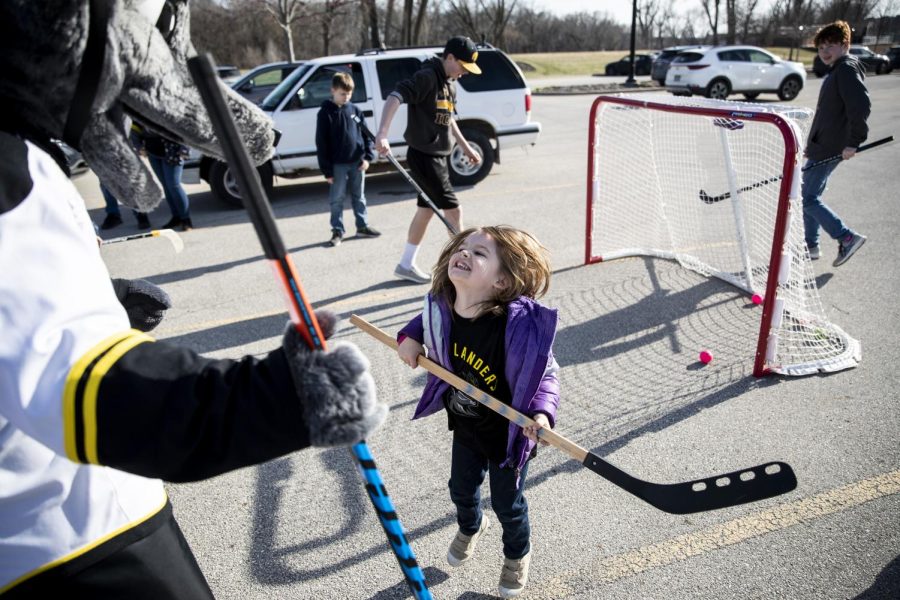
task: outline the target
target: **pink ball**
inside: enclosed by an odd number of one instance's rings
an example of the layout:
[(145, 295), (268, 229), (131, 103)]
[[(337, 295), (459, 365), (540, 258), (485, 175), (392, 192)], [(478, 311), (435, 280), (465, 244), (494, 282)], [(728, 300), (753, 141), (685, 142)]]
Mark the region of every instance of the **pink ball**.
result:
[(751, 298), (752, 303), (755, 305), (759, 305), (763, 303), (764, 299), (761, 295), (757, 294), (753, 294)]
[(702, 350), (699, 355), (699, 359), (702, 363), (707, 364), (711, 362), (713, 357), (712, 357), (711, 353), (705, 350)]

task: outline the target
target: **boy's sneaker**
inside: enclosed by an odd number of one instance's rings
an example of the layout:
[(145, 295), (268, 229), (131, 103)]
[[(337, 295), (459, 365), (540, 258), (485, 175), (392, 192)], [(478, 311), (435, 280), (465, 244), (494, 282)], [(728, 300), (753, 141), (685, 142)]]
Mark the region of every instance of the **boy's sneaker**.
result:
[(854, 253), (865, 243), (867, 239), (866, 237), (855, 233), (852, 233), (839, 244), (838, 254), (832, 266), (836, 267), (841, 265), (851, 258)]
[(333, 230), (331, 239), (330, 240), (330, 245), (334, 247), (338, 246), (341, 244), (343, 236), (341, 232), (337, 230)]
[(482, 517), (478, 532), (471, 535), (466, 535), (458, 531), (450, 546), (447, 557), (448, 564), (453, 567), (457, 567), (461, 565), (472, 557), (478, 540), (488, 527), (489, 521), (485, 513)]
[(808, 248), (809, 255), (811, 260), (817, 260), (821, 257), (820, 249), (818, 245), (809, 247)]
[(521, 594), (527, 584), (531, 553), (530, 552), (520, 559), (513, 559), (505, 558), (500, 580), (499, 585), (499, 593), (502, 598), (512, 598)]
[(120, 225), (123, 223), (123, 219), (119, 213), (110, 213), (112, 214), (107, 214), (100, 227), (101, 230), (106, 230), (111, 229)]
[(356, 230), (356, 235), (359, 237), (373, 238), (381, 235), (381, 232), (369, 226), (365, 226)]
[(395, 268), (394, 274), (396, 277), (416, 283), (423, 284), (428, 283), (432, 280), (430, 276), (422, 272), (413, 264), (410, 268), (406, 268), (399, 264)]

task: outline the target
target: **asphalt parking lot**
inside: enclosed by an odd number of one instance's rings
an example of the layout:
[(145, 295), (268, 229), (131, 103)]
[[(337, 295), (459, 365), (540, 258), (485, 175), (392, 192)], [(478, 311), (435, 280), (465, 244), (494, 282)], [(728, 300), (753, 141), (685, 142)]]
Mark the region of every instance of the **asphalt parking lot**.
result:
[[(544, 128), (537, 146), (507, 151), (486, 181), (460, 191), (466, 224), (509, 223), (531, 231), (551, 249), (555, 277), (545, 302), (561, 311), (556, 349), (563, 392), (557, 431), (636, 476), (656, 482), (684, 481), (775, 460), (791, 464), (799, 480), (798, 489), (778, 498), (714, 512), (675, 517), (655, 510), (549, 448), (542, 451), (530, 469), (528, 489), (535, 552), (526, 598), (717, 598), (900, 598), (900, 419), (897, 332), (900, 328), (897, 191), (900, 187), (900, 145), (892, 144), (842, 165), (832, 178), (826, 200), (870, 241), (846, 266), (832, 268), (830, 248), (815, 268), (825, 310), (833, 320), (862, 343), (863, 360), (857, 369), (802, 378), (754, 378), (751, 373), (755, 340), (727, 339), (711, 364), (698, 369), (696, 349), (719, 345), (715, 326), (738, 315), (752, 328), (745, 297), (725, 284), (712, 284), (664, 259), (629, 259), (583, 267), (588, 112), (594, 95), (535, 96), (532, 115)], [(167, 486), (178, 519), (218, 599), (386, 599), (410, 597), (346, 449), (310, 450), (202, 482)], [(181, 235), (186, 248), (179, 255), (158, 238), (111, 245), (101, 250), (113, 277), (144, 277), (166, 288), (175, 303), (154, 335), (218, 358), (264, 353), (276, 347), (287, 317), (281, 295), (245, 215), (217, 204), (205, 186), (189, 186), (195, 230)], [(502, 559), (499, 526), (488, 530), (472, 563), (454, 571), (444, 558), (457, 526), (446, 487), (449, 470), (449, 437), (443, 416), (409, 421), (425, 378), (422, 370), (410, 371), (392, 353), (345, 322), (335, 336), (356, 342), (370, 358), (381, 400), (390, 405), (390, 420), (368, 442), (435, 597), (470, 600), (495, 597)], [(329, 247), (327, 184), (321, 179), (278, 182), (272, 198), (274, 211), (311, 302), (346, 315), (355, 313), (393, 333), (417, 312), (425, 288), (396, 280), (391, 276), (402, 249), (415, 198), (401, 176), (372, 175), (365, 183), (372, 225), (384, 231), (380, 239), (348, 239), (338, 248)], [(900, 73), (866, 79), (874, 102), (870, 139), (896, 134), (900, 115)], [(434, 220), (420, 252), (420, 266), (432, 265), (446, 236)], [(89, 173), (76, 180), (97, 223), (103, 219), (97, 183)], [(795, 103), (814, 107), (820, 81), (812, 77)], [(137, 233), (127, 213), (124, 225), (107, 236)], [(150, 217), (157, 226), (169, 218), (164, 205)]]

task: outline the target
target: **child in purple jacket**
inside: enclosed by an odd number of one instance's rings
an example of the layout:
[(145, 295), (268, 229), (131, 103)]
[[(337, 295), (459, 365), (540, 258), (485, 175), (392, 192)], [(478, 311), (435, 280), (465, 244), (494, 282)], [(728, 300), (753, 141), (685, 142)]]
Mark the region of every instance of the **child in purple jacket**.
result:
[(471, 559), (478, 539), (486, 529), (489, 521), (480, 508), (480, 487), (489, 472), (492, 507), (503, 528), (504, 563), (499, 584), (500, 595), (505, 598), (519, 595), (527, 583), (530, 558), (530, 530), (527, 502), (523, 493), (529, 458), (534, 456), (540, 427), (553, 428), (559, 399), (558, 366), (551, 351), (557, 324), (557, 312), (534, 301), (549, 288), (550, 268), (546, 250), (532, 235), (506, 225), (463, 230), (447, 243), (434, 269), (431, 292), (426, 296), (424, 311), (400, 331), (399, 358), (415, 369), (418, 355), (428, 352), (429, 357), (476, 387), (537, 421), (538, 427), (521, 428), (430, 374), (413, 419), (425, 416), (446, 408), (453, 437), (449, 493), (456, 507), (459, 529), (446, 557), (454, 568)]

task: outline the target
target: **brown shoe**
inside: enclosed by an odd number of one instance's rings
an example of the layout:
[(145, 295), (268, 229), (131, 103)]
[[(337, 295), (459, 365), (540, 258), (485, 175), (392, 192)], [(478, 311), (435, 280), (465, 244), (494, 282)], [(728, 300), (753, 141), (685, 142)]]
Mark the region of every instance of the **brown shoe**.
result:
[(453, 567), (457, 567), (461, 565), (472, 557), (478, 540), (490, 524), (486, 514), (482, 514), (482, 517), (478, 532), (471, 535), (466, 535), (458, 531), (450, 546), (447, 557), (448, 564)]
[(499, 593), (502, 598), (512, 598), (517, 596), (522, 593), (528, 580), (531, 551), (523, 557), (519, 559), (512, 559), (506, 558), (501, 572), (501, 576), (499, 584)]

